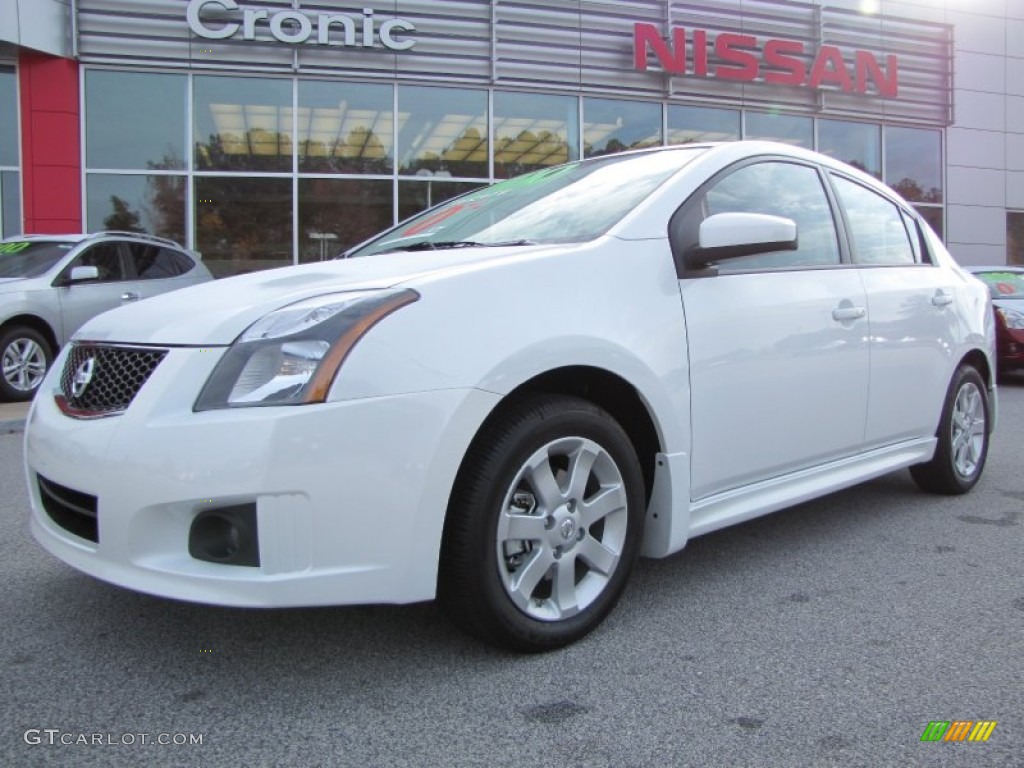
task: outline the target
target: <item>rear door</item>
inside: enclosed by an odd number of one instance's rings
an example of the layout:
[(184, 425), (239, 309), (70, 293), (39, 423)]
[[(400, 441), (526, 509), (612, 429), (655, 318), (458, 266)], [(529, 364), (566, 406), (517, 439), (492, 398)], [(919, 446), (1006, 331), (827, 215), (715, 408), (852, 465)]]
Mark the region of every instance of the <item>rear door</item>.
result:
[(869, 448), (934, 434), (950, 378), (954, 352), (958, 347), (958, 315), (955, 304), (958, 296), (955, 273), (931, 264), (916, 218), (892, 200), (850, 178), (832, 172), (831, 177), (850, 235), (852, 261), (857, 265), (868, 296), (870, 339), (870, 393), (865, 441)]
[(784, 159), (745, 163), (718, 176), (676, 213), (686, 231), (672, 234), (695, 243), (699, 224), (706, 216), (726, 212), (753, 212), (784, 216), (798, 222), (799, 250), (748, 256), (721, 262), (716, 277), (682, 277), (680, 284), (686, 318), (691, 381), (692, 440), (691, 489), (693, 501), (856, 453), (862, 447), (867, 406), (869, 367), (865, 294), (857, 272), (844, 263), (826, 183), (815, 166)]

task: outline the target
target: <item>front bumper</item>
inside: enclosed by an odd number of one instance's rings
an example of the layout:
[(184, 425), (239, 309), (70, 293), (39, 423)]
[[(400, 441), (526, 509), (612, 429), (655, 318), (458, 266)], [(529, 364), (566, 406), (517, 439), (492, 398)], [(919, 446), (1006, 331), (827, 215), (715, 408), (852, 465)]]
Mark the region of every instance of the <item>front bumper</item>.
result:
[[(219, 355), (210, 350), (173, 349), (130, 406), (121, 416), (85, 421), (62, 415), (45, 383), (30, 412), (25, 437), (26, 470), (35, 538), (50, 552), (77, 569), (114, 584), (157, 595), (211, 604), (273, 607), (427, 600), (434, 596), (438, 553), (449, 492), (466, 447), (499, 397), (478, 390), (454, 389), (306, 406), (263, 407), (192, 413), (195, 393)], [(259, 529), (259, 565), (255, 567), (206, 562), (190, 556), (188, 538), (193, 519), (206, 509), (254, 503)], [(43, 508), (38, 477), (96, 499), (96, 542), (72, 533)]]

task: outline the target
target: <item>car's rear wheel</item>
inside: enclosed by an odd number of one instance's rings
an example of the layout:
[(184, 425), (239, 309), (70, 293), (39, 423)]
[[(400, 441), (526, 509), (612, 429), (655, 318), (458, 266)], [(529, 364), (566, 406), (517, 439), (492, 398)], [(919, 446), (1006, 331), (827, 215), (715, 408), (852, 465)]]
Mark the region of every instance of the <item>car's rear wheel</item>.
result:
[(39, 387), (53, 360), (53, 352), (49, 344), (42, 334), (28, 326), (18, 326), (9, 329), (0, 335), (0, 362), (2, 366), (0, 377), (0, 399), (11, 401), (21, 401), (31, 399)]
[(457, 625), (486, 641), (519, 651), (545, 651), (576, 641), (599, 624), (620, 597), (639, 551), (644, 515), (643, 478), (634, 449), (622, 428), (605, 411), (582, 399), (562, 396), (535, 396), (506, 409), (474, 442), (461, 469), (449, 508), (438, 585), (438, 601)]
[(987, 456), (990, 430), (987, 391), (984, 381), (975, 368), (965, 364), (957, 370), (949, 387), (937, 435), (937, 447), (932, 461), (911, 467), (911, 476), (922, 489), (932, 492), (952, 495), (966, 493), (976, 484), (982, 473)]

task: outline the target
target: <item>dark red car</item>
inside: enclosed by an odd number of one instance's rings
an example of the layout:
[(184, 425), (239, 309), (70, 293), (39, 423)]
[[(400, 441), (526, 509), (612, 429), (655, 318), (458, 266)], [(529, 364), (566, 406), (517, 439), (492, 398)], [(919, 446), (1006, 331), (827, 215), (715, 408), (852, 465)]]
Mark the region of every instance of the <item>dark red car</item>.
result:
[(967, 269), (988, 285), (995, 310), (997, 342), (997, 363), (1001, 372), (1024, 369), (1024, 267), (968, 267)]

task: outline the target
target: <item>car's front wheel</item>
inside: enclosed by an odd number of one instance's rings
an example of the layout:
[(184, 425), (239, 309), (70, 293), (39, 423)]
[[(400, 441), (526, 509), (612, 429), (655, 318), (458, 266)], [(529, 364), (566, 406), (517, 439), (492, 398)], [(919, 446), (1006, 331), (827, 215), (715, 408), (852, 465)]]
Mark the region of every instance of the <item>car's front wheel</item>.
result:
[(39, 387), (53, 359), (53, 352), (50, 345), (41, 333), (25, 325), (7, 329), (0, 336), (0, 361), (2, 361), (2, 375), (0, 375), (0, 399), (8, 401), (21, 401), (31, 399)]
[(505, 411), (475, 440), (464, 463), (448, 511), (438, 585), (438, 601), (457, 625), (486, 641), (519, 651), (545, 651), (576, 641), (599, 624), (620, 597), (639, 551), (644, 515), (644, 488), (640, 466), (629, 438), (609, 414), (586, 400), (563, 396), (537, 396), (523, 400)]
[(938, 431), (936, 451), (931, 461), (910, 467), (911, 475), (920, 488), (930, 492), (954, 495), (966, 493), (976, 484), (982, 473), (987, 456), (990, 431), (987, 389), (981, 376), (974, 367), (963, 365), (955, 373), (946, 396)]

